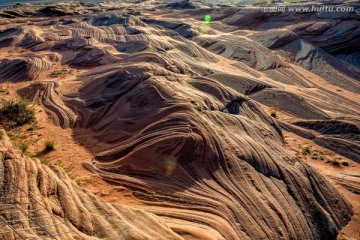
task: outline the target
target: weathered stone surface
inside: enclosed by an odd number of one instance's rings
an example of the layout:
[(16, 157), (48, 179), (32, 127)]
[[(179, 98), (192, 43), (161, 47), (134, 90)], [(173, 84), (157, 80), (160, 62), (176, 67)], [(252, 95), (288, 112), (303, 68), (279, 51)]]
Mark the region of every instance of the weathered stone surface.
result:
[[(41, 236), (57, 235), (63, 239), (170, 239), (180, 239), (166, 224), (157, 217), (142, 210), (108, 204), (100, 200), (91, 193), (77, 186), (60, 167), (42, 165), (38, 159), (31, 159), (21, 154), (19, 150), (14, 148), (4, 130), (0, 130), (0, 187), (1, 191), (0, 210), (5, 213), (1, 217), (11, 221), (21, 221), (23, 226), (17, 225), (18, 229), (27, 228), (32, 228), (32, 230), (20, 231), (21, 235), (30, 238), (37, 238)], [(20, 237), (14, 233), (6, 235), (4, 239), (16, 239)], [(38, 218), (41, 220), (28, 221), (27, 211), (31, 212), (32, 219)], [(57, 223), (56, 227), (50, 226)], [(21, 207), (21, 212), (17, 207)]]
[[(150, 2), (143, 2), (141, 14), (136, 13), (134, 6), (116, 3), (78, 4), (73, 9), (67, 4), (46, 9), (45, 15), (56, 15), (48, 19), (32, 22), (33, 26), (5, 25), (0, 32), (0, 45), (5, 48), (19, 48), (39, 54), (46, 52), (46, 57), (35, 57), (19, 53), (18, 57), (1, 59), (0, 81), (22, 81), (35, 79), (52, 64), (76, 70), (75, 75), (52, 79), (46, 77), (21, 91), (36, 93), (40, 104), (57, 124), (65, 128), (86, 129), (90, 141), (101, 143), (96, 148), (75, 134), (74, 138), (95, 157), (85, 166), (111, 184), (126, 186), (145, 205), (139, 210), (105, 204), (75, 185), (57, 168), (49, 169), (13, 150), (4, 136), (4, 155), (3, 166), (9, 169), (3, 177), (34, 191), (49, 208), (74, 227), (84, 238), (131, 239), (335, 239), (338, 233), (349, 221), (354, 210), (342, 195), (311, 167), (286, 150), (282, 133), (282, 128), (293, 132), (357, 161), (359, 160), (359, 127), (360, 107), (356, 99), (360, 90), (358, 60), (358, 21), (353, 13), (331, 16), (314, 13), (299, 14), (281, 13), (263, 13), (259, 7), (244, 8), (234, 7), (205, 8), (187, 3), (157, 6)], [(272, 118), (260, 107), (260, 103), (287, 115), (280, 121)], [(204, 26), (203, 18), (207, 13), (213, 17), (213, 23)], [(84, 12), (89, 13), (86, 17), (76, 15)], [(68, 239), (77, 239), (72, 234)]]

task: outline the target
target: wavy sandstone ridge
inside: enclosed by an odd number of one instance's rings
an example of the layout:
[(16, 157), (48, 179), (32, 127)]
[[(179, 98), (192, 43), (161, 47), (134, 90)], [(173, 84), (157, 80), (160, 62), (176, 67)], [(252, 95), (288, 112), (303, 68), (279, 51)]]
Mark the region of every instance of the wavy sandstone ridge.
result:
[(37, 79), (42, 71), (47, 70), (51, 68), (51, 64), (45, 57), (33, 56), (25, 57), (10, 59), (3, 59), (0, 63), (0, 82), (11, 81), (9, 82), (14, 82), (29, 81)]
[[(289, 239), (297, 237), (301, 239), (335, 239), (337, 228), (347, 222), (351, 213), (351, 208), (341, 196), (320, 176), (309, 167), (286, 153), (282, 146), (283, 142), (279, 128), (275, 122), (261, 111), (251, 100), (213, 81), (195, 80), (193, 86), (184, 81), (172, 79), (172, 74), (163, 73), (163, 79), (159, 78), (160, 73), (153, 68), (135, 69), (137, 76), (128, 68), (128, 75), (139, 77), (125, 78), (122, 70), (114, 66), (89, 75), (101, 75), (87, 81), (85, 86), (79, 93), (87, 99), (84, 108), (88, 110), (82, 117), (82, 121), (92, 128), (98, 140), (112, 144), (110, 149), (98, 154), (93, 163), (94, 170), (111, 183), (124, 185), (133, 188), (136, 196), (149, 204), (148, 210), (165, 218), (178, 233), (197, 237), (203, 239), (273, 239), (282, 238)], [(95, 96), (100, 99), (107, 99), (106, 104), (96, 101)], [(108, 85), (110, 78), (112, 87)]]
[[(49, 167), (40, 164), (39, 160), (26, 157), (13, 147), (8, 137), (3, 130), (0, 130), (0, 180), (1, 196), (0, 200), (1, 218), (1, 238), (9, 240), (14, 239), (36, 239), (40, 238), (51, 239), (164, 239), (182, 239), (157, 217), (142, 210), (132, 209), (127, 207), (110, 205), (100, 200), (88, 191), (82, 189), (71, 180), (61, 168), (55, 166)], [(6, 220), (10, 224), (5, 225), (2, 221)]]
[[(74, 188), (68, 199), (81, 199), (70, 206), (75, 211), (80, 208), (85, 215), (66, 216), (67, 204), (56, 207), (82, 234), (111, 239), (126, 238), (177, 239), (335, 239), (340, 229), (348, 223), (353, 213), (352, 206), (318, 172), (285, 150), (282, 129), (286, 129), (360, 162), (359, 119), (360, 107), (357, 102), (360, 86), (357, 54), (347, 53), (359, 43), (338, 32), (345, 23), (354, 26), (343, 29), (348, 34), (358, 37), (358, 16), (354, 13), (334, 18), (323, 14), (291, 15), (287, 12), (272, 14), (262, 12), (260, 8), (244, 8), (230, 7), (210, 8), (200, 4), (183, 3), (157, 6), (150, 1), (141, 4), (141, 12), (134, 11), (133, 5), (115, 4), (110, 8), (107, 4), (80, 5), (71, 15), (87, 11), (88, 16), (65, 16), (70, 14), (66, 4), (40, 10), (33, 15), (55, 16), (50, 20), (35, 22), (36, 34), (29, 34), (31, 44), (23, 44), (27, 30), (17, 24), (0, 32), (0, 39), (5, 39), (6, 47), (20, 47), (29, 51), (47, 54), (54, 64), (78, 70), (81, 74), (54, 79), (44, 78), (18, 91), (30, 93), (52, 117), (58, 126), (87, 129), (86, 139), (75, 134), (75, 139), (95, 155), (93, 161), (83, 165), (98, 174), (110, 184), (126, 186), (146, 205), (142, 206), (144, 221), (159, 221), (151, 227), (132, 218), (123, 222), (118, 214), (124, 214), (120, 208), (103, 223), (114, 228), (114, 233), (105, 236), (102, 226), (94, 226), (95, 221), (91, 214), (105, 214), (102, 204), (95, 207), (88, 202), (89, 195), (68, 182), (56, 181)], [(277, 122), (260, 108), (260, 104), (277, 109), (286, 116)], [(118, 235), (128, 221), (136, 221), (128, 236)], [(202, 20), (205, 14), (212, 14), (214, 23), (204, 24)], [(103, 8), (109, 12), (98, 13)]]

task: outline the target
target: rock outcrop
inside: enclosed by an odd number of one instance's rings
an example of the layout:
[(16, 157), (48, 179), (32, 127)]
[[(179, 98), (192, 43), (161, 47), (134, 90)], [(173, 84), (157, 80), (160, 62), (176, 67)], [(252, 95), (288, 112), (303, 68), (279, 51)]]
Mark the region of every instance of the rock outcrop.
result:
[[(111, 183), (124, 185), (134, 189), (134, 194), (151, 206), (151, 211), (171, 222), (176, 232), (200, 238), (231, 239), (249, 239), (270, 238), (335, 239), (337, 229), (349, 220), (351, 213), (351, 208), (329, 183), (308, 166), (287, 154), (282, 145), (283, 141), (280, 129), (274, 121), (263, 113), (253, 101), (218, 83), (207, 80), (206, 85), (196, 84), (188, 86), (185, 79), (177, 83), (173, 74), (158, 70), (152, 66), (120, 69), (115, 65), (99, 69), (84, 76), (84, 86), (80, 91), (81, 101), (73, 103), (74, 108), (80, 113), (83, 127), (91, 128), (97, 140), (112, 145), (110, 148), (98, 153), (92, 165), (93, 170)], [(301, 233), (294, 229), (302, 229)]]
[(108, 204), (100, 200), (91, 193), (77, 186), (60, 167), (42, 165), (38, 159), (31, 159), (25, 156), (13, 147), (4, 130), (0, 130), (0, 197), (1, 239), (31, 239), (35, 238), (58, 239), (164, 239), (182, 239), (171, 230), (164, 221), (153, 215), (142, 210)]
[[(24, 88), (23, 92), (34, 92), (35, 97), (57, 125), (67, 128), (86, 128), (86, 137), (75, 135), (76, 140), (94, 155), (94, 160), (83, 164), (110, 184), (126, 186), (145, 205), (139, 210), (105, 204), (86, 191), (79, 188), (58, 168), (41, 166), (37, 160), (32, 160), (13, 150), (4, 136), (2, 175), (4, 194), (14, 189), (13, 183), (19, 185), (28, 194), (33, 193), (46, 209), (63, 221), (72, 231), (68, 238), (111, 239), (335, 239), (338, 233), (350, 220), (353, 211), (351, 206), (337, 190), (312, 168), (286, 150), (282, 130), (291, 131), (360, 162), (360, 123), (358, 54), (349, 52), (359, 41), (343, 34), (340, 29), (353, 36), (358, 36), (357, 16), (353, 14), (330, 16), (322, 14), (263, 13), (259, 7), (244, 8), (234, 7), (203, 8), (187, 2), (158, 6), (150, 2), (141, 3), (142, 13), (135, 13), (132, 5), (106, 3), (77, 5), (76, 12), (67, 6), (46, 9), (42, 16), (55, 16), (48, 20), (34, 21), (31, 30), (15, 24), (0, 31), (0, 45), (6, 47), (18, 47), (41, 54), (43, 50), (49, 57), (30, 57), (20, 56), (14, 60), (0, 60), (0, 81), (22, 81), (35, 79), (53, 63), (75, 69), (81, 73), (51, 81), (46, 77)], [(259, 103), (287, 115), (280, 120), (272, 118), (260, 107)], [(33, 210), (35, 203), (27, 197), (27, 202), (18, 202)], [(213, 23), (203, 23), (203, 17), (207, 14), (212, 15)], [(40, 232), (30, 230), (28, 235), (35, 238)], [(87, 17), (76, 15), (88, 11)], [(354, 190), (352, 179), (347, 185)], [(20, 220), (21, 214), (10, 217)], [(67, 11), (74, 11), (69, 18)], [(95, 149), (93, 142), (100, 143)]]
[(22, 57), (10, 59), (2, 59), (0, 62), (0, 82), (6, 82), (4, 81), (13, 82), (29, 81), (37, 79), (42, 71), (50, 69), (52, 66), (51, 62), (45, 57), (39, 56), (30, 56), (26, 57)]

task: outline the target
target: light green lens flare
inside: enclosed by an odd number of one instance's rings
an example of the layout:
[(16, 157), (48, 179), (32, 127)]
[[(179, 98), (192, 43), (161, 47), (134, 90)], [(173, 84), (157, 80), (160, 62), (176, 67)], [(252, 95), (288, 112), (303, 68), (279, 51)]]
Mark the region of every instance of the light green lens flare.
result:
[(210, 23), (212, 19), (213, 18), (209, 15), (207, 15), (204, 17), (204, 21), (207, 23)]

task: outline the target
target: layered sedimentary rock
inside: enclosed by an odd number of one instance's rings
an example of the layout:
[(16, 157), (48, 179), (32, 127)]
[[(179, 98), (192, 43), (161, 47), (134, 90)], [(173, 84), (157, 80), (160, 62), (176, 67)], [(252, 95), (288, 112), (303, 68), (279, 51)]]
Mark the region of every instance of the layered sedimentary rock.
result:
[(334, 174), (330, 175), (331, 178), (335, 180), (340, 184), (346, 188), (350, 191), (356, 194), (360, 194), (360, 187), (359, 189), (360, 183), (360, 175), (356, 174), (343, 173), (341, 174)]
[(9, 59), (2, 59), (0, 63), (0, 82), (6, 82), (4, 81), (13, 82), (29, 81), (37, 79), (42, 71), (50, 69), (52, 65), (46, 57), (38, 56), (24, 56), (26, 57), (21, 57)]
[(39, 35), (35, 28), (33, 29), (29, 27), (23, 26), (19, 27), (5, 29), (0, 31), (0, 46), (2, 47), (13, 46), (17, 46), (21, 47), (28, 48), (32, 47), (36, 45), (44, 42), (44, 39), (40, 36)]
[[(45, 111), (52, 115), (55, 123), (63, 127), (87, 128), (87, 138), (102, 144), (95, 148), (78, 135), (74, 137), (94, 155), (93, 161), (83, 165), (99, 175), (110, 184), (126, 186), (145, 204), (142, 208), (144, 219), (155, 218), (150, 212), (156, 214), (161, 219), (153, 228), (156, 232), (145, 229), (141, 238), (159, 239), (159, 235), (167, 239), (335, 239), (338, 232), (350, 219), (353, 212), (348, 202), (320, 175), (285, 149), (282, 128), (311, 139), (359, 162), (359, 117), (360, 107), (357, 102), (360, 71), (354, 63), (355, 56), (349, 60), (347, 52), (330, 51), (331, 35), (339, 36), (335, 47), (347, 49), (358, 41), (340, 37), (335, 27), (346, 20), (356, 22), (356, 16), (349, 14), (336, 20), (317, 13), (308, 14), (313, 21), (301, 26), (305, 16), (286, 13), (271, 14), (262, 12), (260, 8), (199, 8), (187, 3), (158, 6), (144, 3), (141, 15), (126, 7), (113, 9), (108, 13), (57, 18), (36, 23), (36, 37), (44, 40), (31, 45), (30, 51), (48, 51), (56, 53), (51, 59), (55, 63), (82, 70), (82, 74), (54, 81), (47, 78), (21, 91), (34, 92)], [(80, 231), (88, 235), (97, 234), (91, 221), (84, 217), (81, 221), (64, 215)], [(1, 31), (6, 46), (15, 46), (23, 40), (10, 41), (13, 35), (22, 35), (18, 26)], [(259, 103), (279, 110), (289, 116), (279, 122), (260, 109)], [(87, 214), (94, 211), (102, 215), (103, 210), (75, 204), (74, 209), (84, 207)], [(213, 15), (214, 24), (197, 21), (206, 14)], [(327, 41), (319, 41), (309, 35), (324, 36)], [(136, 239), (137, 228), (129, 235)], [(118, 235), (109, 235), (108, 239), (118, 239)], [(114, 227), (116, 233), (125, 225)], [(80, 194), (78, 188), (70, 197)], [(324, 26), (315, 24), (320, 18)], [(349, 34), (358, 34), (354, 28)], [(89, 5), (91, 9), (102, 5)], [(115, 216), (110, 225), (118, 221)]]
[[(295, 238), (296, 236), (303, 239), (334, 238), (337, 225), (345, 223), (350, 215), (344, 217), (343, 212), (351, 213), (349, 206), (324, 179), (307, 166), (287, 154), (283, 148), (280, 130), (276, 123), (262, 112), (251, 100), (215, 82), (194, 80), (194, 86), (178, 83), (171, 73), (159, 72), (150, 67), (133, 69), (126, 74), (119, 67), (115, 66), (91, 72), (90, 76), (102, 76), (89, 79), (79, 94), (85, 97), (84, 106), (77, 105), (77, 111), (82, 112), (82, 122), (92, 128), (98, 140), (112, 145), (112, 147), (98, 154), (93, 164), (93, 169), (109, 182), (123, 185), (136, 189), (134, 193), (150, 205), (149, 210), (167, 219), (177, 232), (192, 235), (199, 238), (224, 239)], [(338, 199), (338, 203), (326, 201), (334, 197)], [(302, 229), (301, 234), (295, 229)]]
[[(359, 5), (354, 4), (354, 11), (338, 14), (310, 13), (295, 15), (287, 11), (280, 13), (273, 14), (261, 12), (261, 9), (221, 9), (201, 11), (202, 13), (209, 14), (216, 20), (234, 27), (232, 34), (225, 34), (215, 37), (210, 34), (194, 38), (194, 40), (205, 48), (228, 58), (237, 60), (261, 71), (276, 82), (271, 81), (272, 88), (249, 93), (250, 97), (266, 105), (282, 110), (291, 115), (301, 119), (317, 119), (327, 125), (323, 120), (328, 118), (348, 121), (359, 128), (359, 106), (353, 99), (341, 93), (343, 89), (356, 93), (360, 92), (358, 60), (357, 56), (359, 41), (357, 37), (358, 33), (358, 13)], [(309, 135), (307, 131), (314, 131), (303, 126), (299, 128), (291, 128), (301, 135), (310, 136), (323, 146), (328, 146), (337, 151), (359, 161), (359, 154), (354, 151), (348, 151), (348, 149), (357, 149), (359, 145), (358, 141), (341, 134), (335, 135), (324, 135), (318, 132), (313, 132)], [(336, 93), (316, 82), (304, 71), (304, 68), (324, 80), (324, 84), (330, 84), (338, 88)], [(181, 12), (187, 16), (195, 16), (200, 10), (188, 11)], [(258, 47), (257, 42), (273, 51), (267, 52)], [(301, 86), (305, 91), (294, 91), (292, 86), (297, 87)], [(234, 86), (240, 84), (222, 80), (230, 86)], [(279, 88), (292, 89), (290, 90), (277, 90), (273, 87)], [(217, 29), (226, 29), (225, 27), (217, 28), (218, 23), (214, 24)], [(295, 68), (299, 64), (303, 69)], [(249, 39), (256, 42), (252, 44)], [(303, 22), (306, 17), (307, 22)]]
[[(157, 217), (142, 210), (107, 204), (96, 197), (91, 193), (77, 186), (60, 167), (42, 165), (38, 159), (31, 159), (21, 154), (19, 150), (14, 148), (4, 130), (0, 130), (0, 185), (1, 197), (0, 201), (1, 217), (1, 239), (31, 239), (35, 238), (60, 239), (182, 239), (177, 235), (166, 224)], [(3, 221), (8, 222), (7, 226)]]

